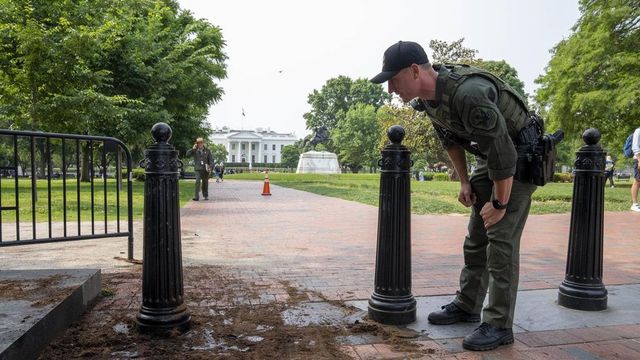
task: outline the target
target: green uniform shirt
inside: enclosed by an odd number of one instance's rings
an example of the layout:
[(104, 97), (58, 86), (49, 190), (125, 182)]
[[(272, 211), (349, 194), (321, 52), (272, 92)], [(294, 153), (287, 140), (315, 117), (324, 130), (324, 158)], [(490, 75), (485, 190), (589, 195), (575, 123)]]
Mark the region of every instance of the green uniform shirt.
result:
[[(436, 86), (436, 99), (432, 101), (423, 101), (426, 111), (440, 135), (444, 130), (454, 134), (461, 140), (468, 143), (476, 143), (479, 151), (486, 159), (488, 175), (491, 180), (501, 180), (513, 176), (516, 171), (517, 154), (511, 137), (516, 135), (519, 127), (514, 124), (508, 125), (496, 104), (498, 93), (494, 84), (489, 80), (480, 76), (472, 76), (466, 79), (457, 89), (449, 103), (450, 111), (450, 117), (448, 121), (439, 117), (439, 108), (443, 106), (442, 101), (443, 90), (446, 83), (449, 72), (444, 66), (438, 69), (438, 76)], [(440, 140), (446, 149), (454, 144), (440, 136)]]
[(208, 148), (204, 147), (203, 149), (189, 149), (186, 154), (188, 156), (193, 156), (194, 162), (194, 170), (198, 171), (199, 170), (206, 170), (206, 165), (210, 166), (213, 161), (211, 153)]

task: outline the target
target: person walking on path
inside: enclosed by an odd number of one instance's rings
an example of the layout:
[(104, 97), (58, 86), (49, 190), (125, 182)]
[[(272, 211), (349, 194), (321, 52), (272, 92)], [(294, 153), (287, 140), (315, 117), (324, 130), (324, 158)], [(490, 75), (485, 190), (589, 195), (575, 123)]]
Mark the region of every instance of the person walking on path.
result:
[(215, 164), (214, 167), (214, 171), (216, 179), (216, 183), (220, 182), (221, 175), (220, 174), (221, 169), (219, 164)]
[(614, 172), (615, 163), (612, 159), (610, 155), (606, 155), (605, 166), (605, 184), (607, 180), (609, 180), (611, 189), (612, 188), (614, 188), (613, 174)]
[(638, 202), (638, 194), (640, 187), (640, 127), (634, 131), (632, 141), (633, 163), (633, 167), (634, 181), (631, 188), (631, 193), (632, 203), (631, 210), (636, 212), (640, 212), (640, 205)]
[(208, 184), (209, 174), (211, 170), (212, 158), (210, 150), (204, 146), (204, 142), (203, 138), (197, 138), (193, 148), (187, 151), (186, 156), (193, 156), (194, 162), (194, 167), (196, 179), (195, 186), (195, 190), (193, 200), (198, 202), (201, 189), (204, 200), (208, 200)]
[[(384, 52), (382, 72), (370, 80), (374, 83), (388, 82), (388, 91), (399, 95), (405, 103), (410, 102), (414, 109), (427, 113), (460, 178), (461, 185), (458, 200), (472, 211), (464, 244), (464, 265), (460, 277), (460, 289), (452, 303), (443, 306), (442, 310), (430, 313), (428, 319), (432, 324), (444, 325), (459, 322), (479, 322), (482, 314), (483, 323), (463, 339), (463, 347), (470, 350), (490, 350), (502, 345), (514, 343), (512, 329), (518, 282), (520, 238), (528, 216), (535, 185), (515, 180), (517, 156), (514, 141), (519, 141), (521, 129), (532, 129), (533, 119), (521, 97), (506, 83), (490, 73), (465, 65), (431, 65), (422, 46), (416, 43), (399, 41)], [(467, 170), (465, 150), (476, 155), (478, 165), (470, 179)], [(489, 304), (483, 309), (483, 302), (489, 289)]]
[(225, 169), (225, 166), (223, 162), (221, 162), (219, 163), (220, 171), (220, 175), (219, 175), (221, 183), (223, 181)]

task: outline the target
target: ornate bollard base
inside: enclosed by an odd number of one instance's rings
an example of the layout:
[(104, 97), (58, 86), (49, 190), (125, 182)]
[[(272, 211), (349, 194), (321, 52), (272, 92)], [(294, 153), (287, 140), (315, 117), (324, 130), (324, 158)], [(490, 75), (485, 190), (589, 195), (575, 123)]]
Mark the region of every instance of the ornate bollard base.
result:
[(187, 311), (186, 306), (184, 304), (173, 308), (150, 308), (142, 306), (137, 316), (136, 321), (138, 330), (142, 333), (164, 336), (175, 331), (183, 333), (190, 329), (191, 316)]
[(559, 287), (558, 300), (558, 304), (565, 307), (576, 310), (595, 311), (606, 310), (607, 306), (607, 297), (608, 293), (603, 284), (598, 284), (592, 285), (575, 283), (570, 281), (564, 280)]
[(368, 311), (369, 318), (377, 322), (388, 325), (405, 325), (416, 321), (416, 301), (413, 295), (403, 296), (387, 296), (374, 293), (369, 300)]

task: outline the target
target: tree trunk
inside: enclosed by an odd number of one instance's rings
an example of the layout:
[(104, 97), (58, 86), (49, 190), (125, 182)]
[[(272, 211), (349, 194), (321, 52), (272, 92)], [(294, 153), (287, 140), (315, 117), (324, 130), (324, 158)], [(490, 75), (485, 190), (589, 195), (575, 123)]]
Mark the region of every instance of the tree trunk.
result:
[(84, 142), (86, 143), (83, 146), (82, 152), (81, 173), (81, 182), (89, 182), (90, 180), (90, 166), (92, 166), (92, 164), (90, 164), (90, 153), (91, 149), (88, 142)]
[(46, 178), (48, 173), (46, 168), (47, 164), (47, 159), (49, 155), (45, 146), (45, 140), (41, 141), (36, 141), (36, 147), (39, 158), (37, 162), (38, 174), (39, 174), (38, 178)]

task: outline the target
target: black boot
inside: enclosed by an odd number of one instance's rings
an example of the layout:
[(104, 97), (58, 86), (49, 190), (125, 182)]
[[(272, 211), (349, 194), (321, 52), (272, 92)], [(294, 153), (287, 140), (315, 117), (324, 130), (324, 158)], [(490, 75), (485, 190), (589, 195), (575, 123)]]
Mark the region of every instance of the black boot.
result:
[(453, 324), (461, 321), (466, 322), (480, 322), (480, 315), (468, 313), (459, 308), (453, 301), (449, 304), (445, 305), (441, 307), (442, 310), (433, 312), (428, 315), (428, 319), (429, 323), (437, 325), (444, 325)]
[(463, 348), (475, 351), (485, 351), (494, 349), (501, 345), (513, 344), (514, 340), (513, 333), (511, 328), (504, 329), (496, 327), (487, 323), (482, 323), (475, 331), (465, 337), (462, 344)]

